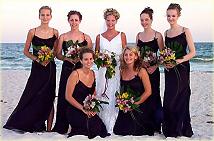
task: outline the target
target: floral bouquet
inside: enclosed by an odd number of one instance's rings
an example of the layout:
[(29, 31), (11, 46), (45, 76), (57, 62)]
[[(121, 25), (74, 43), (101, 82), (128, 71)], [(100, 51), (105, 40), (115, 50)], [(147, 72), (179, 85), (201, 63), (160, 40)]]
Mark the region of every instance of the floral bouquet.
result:
[(66, 42), (66, 46), (69, 46), (67, 50), (65, 52), (65, 57), (72, 59), (76, 59), (79, 58), (80, 47), (78, 45), (78, 40), (75, 42), (74, 43), (71, 39), (70, 41)]
[(126, 113), (129, 111), (133, 110), (137, 110), (137, 111), (141, 112), (139, 108), (139, 105), (133, 103), (135, 103), (135, 102), (140, 100), (140, 96), (138, 97), (136, 97), (136, 92), (135, 92), (131, 89), (128, 87), (126, 92), (120, 92), (122, 93), (116, 92), (115, 97), (116, 95), (116, 105), (114, 105), (120, 109), (118, 110), (122, 110), (125, 114)]
[(115, 75), (116, 71), (115, 73), (115, 68), (117, 65), (117, 63), (115, 57), (115, 53), (111, 52), (104, 51), (106, 52), (102, 53), (96, 52), (95, 54), (95, 58), (94, 62), (97, 66), (98, 70), (101, 67), (105, 67), (107, 68), (105, 76), (108, 79), (110, 79)]
[(165, 64), (171, 64), (176, 65), (176, 60), (174, 59), (176, 59), (175, 55), (175, 51), (174, 51), (170, 48), (166, 48), (160, 51), (160, 53), (159, 60), (160, 64), (164, 65)]
[(43, 46), (33, 46), (34, 49), (38, 51), (38, 58), (40, 62), (47, 61), (48, 60), (52, 61), (54, 59), (53, 50), (52, 50), (48, 47), (45, 45)]
[(152, 66), (154, 66), (158, 64), (158, 58), (155, 52), (149, 47), (146, 46), (141, 48), (141, 54), (140, 52), (141, 57), (143, 60), (144, 67), (148, 68)]
[(89, 94), (85, 99), (83, 102), (84, 106), (83, 104), (83, 109), (87, 111), (100, 112), (100, 109), (98, 108), (102, 108), (101, 104), (110, 104), (108, 102), (99, 100), (93, 95)]

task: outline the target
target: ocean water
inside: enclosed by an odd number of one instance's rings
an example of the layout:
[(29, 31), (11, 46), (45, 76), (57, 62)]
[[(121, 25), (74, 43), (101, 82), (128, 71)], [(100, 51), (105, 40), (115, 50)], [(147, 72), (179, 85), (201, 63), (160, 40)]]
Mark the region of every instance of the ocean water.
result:
[[(3, 70), (30, 70), (31, 66), (31, 60), (25, 56), (24, 56), (23, 52), (24, 44), (22, 43), (0, 43), (0, 50), (1, 56), (0, 63), (0, 69)], [(196, 55), (195, 57), (191, 59), (190, 64), (191, 62), (191, 71), (206, 72), (214, 72), (214, 43), (212, 42), (197, 42), (196, 44), (195, 42), (196, 51)], [(56, 64), (57, 66), (57, 70), (61, 70), (62, 61), (55, 59)], [(163, 72), (163, 68), (161, 68), (162, 73)]]

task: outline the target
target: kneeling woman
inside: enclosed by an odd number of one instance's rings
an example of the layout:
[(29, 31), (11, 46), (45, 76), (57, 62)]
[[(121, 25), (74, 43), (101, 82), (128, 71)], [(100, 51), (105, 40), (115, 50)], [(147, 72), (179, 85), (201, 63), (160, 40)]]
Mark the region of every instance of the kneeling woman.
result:
[(114, 127), (114, 133), (118, 135), (137, 135), (135, 136), (144, 135), (154, 135), (154, 125), (149, 117), (152, 114), (150, 108), (151, 108), (150, 103), (147, 98), (151, 95), (151, 86), (148, 74), (147, 73), (146, 69), (140, 67), (142, 66), (138, 55), (138, 51), (137, 47), (126, 47), (123, 52), (121, 60), (121, 92), (125, 92), (130, 91), (127, 89), (130, 89), (135, 92), (133, 97), (140, 97), (140, 100), (133, 103), (139, 105), (139, 111), (131, 109), (129, 109), (126, 113), (122, 110), (120, 110)]
[(88, 95), (90, 94), (94, 94), (95, 90), (95, 76), (94, 72), (89, 69), (92, 67), (94, 59), (94, 51), (88, 48), (83, 48), (80, 52), (80, 60), (82, 64), (82, 68), (76, 70), (72, 72), (68, 79), (66, 89), (66, 96), (65, 94), (66, 99), (70, 104), (66, 112), (68, 121), (71, 126), (71, 131), (68, 136), (69, 137), (75, 135), (83, 135), (88, 136), (89, 139), (93, 138), (99, 135), (100, 137), (104, 137), (108, 136), (106, 128), (104, 124), (97, 114), (94, 112), (85, 111), (83, 108), (83, 102)]

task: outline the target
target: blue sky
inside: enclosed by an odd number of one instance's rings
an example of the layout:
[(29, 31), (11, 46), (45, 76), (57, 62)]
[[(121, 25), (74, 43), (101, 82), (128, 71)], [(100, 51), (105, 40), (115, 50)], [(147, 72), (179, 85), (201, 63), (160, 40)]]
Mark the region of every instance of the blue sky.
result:
[(53, 12), (53, 17), (50, 25), (58, 30), (61, 34), (70, 30), (69, 25), (67, 21), (67, 13), (71, 10), (77, 10), (81, 12), (83, 16), (82, 22), (80, 26), (80, 30), (90, 35), (94, 43), (96, 35), (100, 33), (101, 29), (104, 24), (103, 14), (103, 10), (110, 7), (115, 8), (119, 11), (121, 17), (118, 21), (116, 28), (120, 31), (125, 32), (127, 36), (128, 42), (135, 42), (135, 38), (137, 33), (144, 30), (143, 29), (140, 24), (139, 14), (147, 6), (151, 7), (154, 11), (154, 18), (153, 22), (152, 27), (163, 34), (166, 29), (170, 27), (166, 19), (166, 9), (170, 3), (178, 3), (182, 6), (181, 16), (179, 20), (179, 24), (189, 28), (191, 30), (194, 41), (197, 42), (204, 41), (202, 42), (210, 41), (214, 41), (214, 24), (213, 26), (214, 19), (212, 14), (214, 13), (212, 6), (214, 3), (212, 0), (196, 0), (198, 1), (190, 0), (139, 0), (44, 0), (30, 0), (32, 1), (24, 0), (0, 0), (0, 19), (1, 23), (0, 28), (0, 42), (19, 43), (25, 42), (27, 33), (30, 28), (34, 28), (40, 24), (38, 17), (38, 11), (40, 7), (44, 5), (48, 5), (52, 8)]

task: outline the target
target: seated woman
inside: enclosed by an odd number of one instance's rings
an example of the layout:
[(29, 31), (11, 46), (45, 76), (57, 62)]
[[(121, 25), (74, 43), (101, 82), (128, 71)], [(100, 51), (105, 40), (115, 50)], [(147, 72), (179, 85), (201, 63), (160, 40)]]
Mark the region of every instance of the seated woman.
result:
[(94, 94), (95, 90), (95, 77), (94, 73), (90, 68), (92, 67), (94, 59), (94, 51), (86, 47), (81, 49), (80, 54), (80, 61), (82, 64), (82, 68), (76, 70), (72, 72), (68, 79), (66, 89), (66, 93), (65, 97), (66, 99), (70, 104), (67, 109), (66, 114), (68, 121), (71, 126), (71, 131), (68, 136), (69, 137), (73, 136), (74, 135), (83, 135), (88, 136), (89, 139), (91, 139), (99, 135), (99, 136), (103, 138), (107, 136), (108, 134), (105, 125), (96, 113), (91, 111), (87, 111), (83, 109), (83, 102), (88, 95), (90, 94)]
[(134, 93), (133, 96), (136, 97), (140, 97), (138, 98), (140, 99), (133, 104), (139, 105), (139, 111), (138, 111), (134, 109), (129, 109), (126, 113), (122, 110), (120, 110), (114, 127), (114, 133), (117, 135), (133, 135), (137, 136), (144, 135), (154, 135), (154, 125), (151, 119), (149, 118), (152, 113), (151, 112), (150, 107), (151, 109), (150, 103), (148, 99), (151, 94), (151, 86), (148, 74), (147, 73), (146, 69), (142, 68), (141, 66), (142, 66), (139, 58), (138, 53), (137, 47), (126, 47), (123, 52), (121, 59), (121, 92), (126, 92), (131, 89)]

